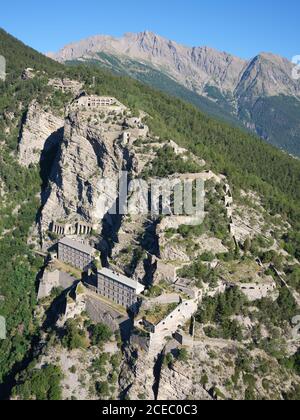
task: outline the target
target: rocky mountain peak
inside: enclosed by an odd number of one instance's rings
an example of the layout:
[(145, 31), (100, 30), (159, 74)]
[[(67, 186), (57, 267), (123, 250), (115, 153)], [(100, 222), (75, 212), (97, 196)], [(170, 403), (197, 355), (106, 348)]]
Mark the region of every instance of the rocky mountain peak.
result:
[(270, 53), (261, 53), (249, 62), (241, 78), (236, 90), (239, 97), (247, 95), (253, 98), (264, 96), (268, 96), (268, 97), (281, 95), (296, 96), (300, 96), (300, 82), (292, 79), (292, 72), (293, 64), (284, 58)]

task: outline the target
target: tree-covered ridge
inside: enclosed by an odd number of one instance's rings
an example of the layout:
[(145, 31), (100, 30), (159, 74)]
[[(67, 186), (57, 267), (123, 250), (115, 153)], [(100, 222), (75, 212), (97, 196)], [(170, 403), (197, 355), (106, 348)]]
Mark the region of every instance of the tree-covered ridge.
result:
[(48, 58), (29, 47), (10, 35), (2, 29), (0, 27), (0, 55), (4, 56), (6, 60), (7, 70), (6, 68), (8, 82), (20, 77), (24, 69), (29, 68), (47, 72), (59, 69), (60, 65), (54, 61)]
[(45, 400), (57, 401), (62, 399), (62, 394), (60, 382), (63, 376), (61, 371), (59, 367), (52, 365), (47, 365), (49, 366), (44, 366), (40, 369), (29, 369), (21, 375), (20, 381), (22, 381), (22, 384), (17, 386), (14, 390), (15, 396), (24, 400)]
[(143, 173), (146, 178), (150, 176), (158, 177), (162, 178), (175, 173), (199, 173), (203, 168), (198, 164), (190, 160), (191, 159), (187, 160), (189, 156), (185, 156), (187, 159), (185, 160), (182, 156), (178, 156), (170, 146), (165, 146), (156, 152), (156, 157), (152, 163), (151, 161), (151, 168), (147, 167), (147, 165)]
[[(2, 298), (0, 305), (0, 315), (6, 318), (7, 340), (0, 340), (0, 398), (6, 398), (12, 383), (12, 378), (30, 349), (32, 339), (36, 332), (33, 314), (36, 303), (36, 277), (43, 263), (42, 259), (36, 257), (28, 243), (29, 232), (35, 221), (40, 204), (41, 180), (39, 170), (35, 168), (25, 169), (19, 166), (15, 157), (22, 120), (29, 104), (33, 99), (44, 100), (47, 95), (47, 82), (46, 71), (60, 67), (58, 65), (0, 30), (0, 54), (6, 58), (7, 66), (7, 77), (5, 82), (0, 81), (0, 147), (1, 151), (0, 162), (0, 261), (1, 265), (0, 282), (0, 294)], [(21, 80), (22, 71), (29, 66), (40, 71), (40, 78), (26, 81)]]

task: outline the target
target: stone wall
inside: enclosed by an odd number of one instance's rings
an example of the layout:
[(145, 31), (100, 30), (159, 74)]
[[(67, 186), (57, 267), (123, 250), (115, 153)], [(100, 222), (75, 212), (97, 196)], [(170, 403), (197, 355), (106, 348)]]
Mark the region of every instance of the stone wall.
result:
[(261, 299), (268, 297), (271, 293), (275, 291), (277, 286), (276, 285), (275, 281), (269, 281), (271, 282), (259, 283), (247, 283), (239, 284), (238, 286), (240, 289), (247, 297), (250, 301), (253, 301)]
[(63, 136), (64, 119), (53, 114), (53, 113), (46, 111), (34, 100), (29, 106), (23, 125), (22, 124), (20, 139), (18, 147), (18, 160), (21, 165), (27, 167), (32, 164), (34, 165), (39, 164), (41, 160), (43, 160), (52, 149), (54, 150), (62, 140)]
[(48, 83), (48, 85), (52, 87), (57, 90), (61, 90), (63, 92), (69, 92), (75, 95), (78, 95), (80, 91), (81, 91), (83, 87), (83, 83), (73, 80), (65, 78), (63, 79), (56, 78), (58, 79), (50, 79)]
[(145, 300), (143, 303), (143, 307), (145, 310), (150, 309), (153, 307), (153, 306), (162, 304), (163, 305), (176, 303), (179, 304), (181, 300), (179, 295), (175, 293), (170, 293), (168, 294), (164, 294), (158, 297), (149, 299), (150, 300)]
[(67, 320), (69, 319), (73, 319), (82, 314), (86, 309), (86, 295), (80, 291), (81, 284), (76, 285), (75, 295), (72, 299), (70, 291), (67, 295), (66, 300), (66, 307), (64, 315), (60, 318), (57, 324), (59, 327), (63, 327)]
[[(171, 337), (178, 331), (179, 327), (183, 327), (191, 319), (198, 309), (199, 299), (192, 299), (183, 302), (163, 320), (156, 325), (154, 325), (145, 319), (140, 320), (136, 319), (135, 326), (140, 332), (133, 335), (131, 338), (132, 343), (136, 344), (153, 356), (157, 356), (163, 349), (166, 344), (165, 340), (167, 337)], [(187, 343), (188, 339), (185, 338)]]
[(176, 332), (179, 325), (184, 325), (194, 315), (198, 308), (198, 299), (193, 300), (185, 301), (181, 304), (171, 313), (163, 320), (155, 326), (155, 334), (159, 333), (166, 337), (166, 336), (174, 334)]
[(192, 348), (194, 344), (194, 339), (192, 335), (187, 334), (180, 331), (176, 331), (178, 332), (175, 332), (174, 337), (179, 343), (180, 344), (185, 347), (189, 347)]
[(62, 223), (54, 221), (53, 221), (51, 225), (51, 231), (57, 235), (59, 236), (74, 235), (89, 235), (91, 234), (93, 229), (93, 225), (89, 223), (81, 221), (75, 222), (70, 222)]
[(71, 287), (77, 280), (73, 277), (66, 273), (56, 270), (54, 271), (45, 271), (40, 283), (38, 293), (38, 300), (42, 299), (49, 296), (54, 288), (58, 288), (60, 287), (65, 290)]
[(198, 299), (202, 297), (202, 290), (201, 290), (196, 287), (191, 283), (190, 283), (185, 279), (178, 279), (174, 285), (175, 290), (179, 292), (183, 293), (189, 297), (191, 299)]

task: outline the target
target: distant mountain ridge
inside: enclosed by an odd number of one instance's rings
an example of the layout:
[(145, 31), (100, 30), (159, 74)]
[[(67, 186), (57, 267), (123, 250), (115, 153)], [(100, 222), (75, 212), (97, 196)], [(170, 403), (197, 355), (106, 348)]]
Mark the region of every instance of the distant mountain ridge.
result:
[(57, 53), (49, 53), (50, 57), (63, 62), (78, 59), (90, 58), (100, 52), (124, 56), (149, 63), (161, 70), (168, 72), (177, 80), (184, 82), (188, 87), (192, 87), (199, 92), (203, 93), (206, 84), (214, 85), (224, 91), (241, 94), (255, 86), (257, 94), (263, 93), (270, 96), (281, 94), (295, 95), (300, 98), (300, 83), (292, 79), (292, 72), (293, 64), (286, 59), (269, 53), (263, 53), (249, 61), (243, 60), (230, 54), (206, 47), (186, 47), (150, 32), (137, 33), (139, 34), (127, 33), (121, 38), (115, 38), (110, 36), (98, 35), (79, 42), (67, 45)]
[[(190, 94), (182, 92), (179, 85), (199, 96), (210, 101), (209, 111), (205, 105), (202, 108), (200, 99), (199, 107), (212, 114), (219, 115), (223, 112), (222, 118), (229, 121), (236, 120), (269, 142), (293, 154), (300, 155), (300, 81), (292, 78), (293, 64), (284, 58), (270, 53), (263, 53), (248, 61), (208, 47), (186, 47), (150, 32), (146, 31), (141, 33), (127, 33), (121, 38), (103, 35), (98, 35), (66, 46), (57, 53), (51, 53), (47, 55), (60, 62), (70, 62), (79, 61), (96, 64), (131, 76), (181, 97), (195, 104), (195, 97), (191, 101)], [(160, 72), (170, 80), (158, 83), (153, 74), (149, 75), (154, 69), (158, 78)]]

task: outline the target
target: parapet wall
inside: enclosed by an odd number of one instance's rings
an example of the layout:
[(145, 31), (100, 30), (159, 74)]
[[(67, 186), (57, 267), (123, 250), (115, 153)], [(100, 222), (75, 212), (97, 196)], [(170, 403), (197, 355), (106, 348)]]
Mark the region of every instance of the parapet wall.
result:
[(274, 282), (270, 281), (271, 282), (263, 283), (247, 283), (241, 284), (238, 286), (240, 289), (247, 297), (250, 301), (253, 301), (261, 299), (268, 297), (271, 293), (275, 291), (277, 286), (276, 285), (275, 280)]
[(179, 326), (183, 326), (196, 312), (198, 308), (198, 299), (186, 301), (181, 304), (171, 313), (163, 320), (155, 326), (155, 334), (161, 334), (164, 336), (172, 335), (176, 332)]
[(58, 270), (53, 271), (45, 271), (45, 272), (39, 286), (38, 296), (38, 300), (42, 299), (49, 296), (54, 288), (60, 287), (65, 290), (71, 287), (77, 280), (68, 274)]

